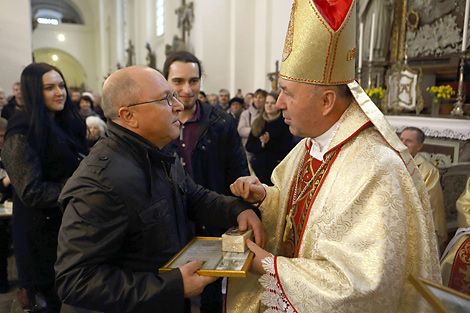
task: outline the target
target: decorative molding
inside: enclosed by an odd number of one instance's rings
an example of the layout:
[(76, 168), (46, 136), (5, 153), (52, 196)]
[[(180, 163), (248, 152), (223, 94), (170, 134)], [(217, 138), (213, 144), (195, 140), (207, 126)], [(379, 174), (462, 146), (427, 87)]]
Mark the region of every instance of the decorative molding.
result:
[(434, 23), (425, 25), (415, 30), (407, 30), (406, 35), (407, 53), (409, 58), (428, 56), (439, 56), (452, 54), (458, 52), (461, 44), (462, 39), (460, 33), (460, 29), (457, 24), (456, 20), (456, 16), (446, 15)]
[(412, 126), (420, 128), (428, 137), (434, 137), (454, 139), (459, 140), (470, 140), (470, 121), (466, 119), (436, 118), (413, 116), (397, 116), (387, 115), (386, 117), (389, 122), (395, 131), (395, 132), (399, 133), (406, 127)]

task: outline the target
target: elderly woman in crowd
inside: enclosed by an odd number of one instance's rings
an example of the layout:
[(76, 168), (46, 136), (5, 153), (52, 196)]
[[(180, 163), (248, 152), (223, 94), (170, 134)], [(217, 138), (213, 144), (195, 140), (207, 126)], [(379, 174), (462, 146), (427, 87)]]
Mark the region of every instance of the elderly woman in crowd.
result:
[(106, 124), (102, 119), (96, 116), (89, 116), (86, 118), (87, 132), (87, 136), (88, 146), (90, 150), (91, 151), (93, 147), (99, 139), (105, 135), (106, 129), (107, 129)]

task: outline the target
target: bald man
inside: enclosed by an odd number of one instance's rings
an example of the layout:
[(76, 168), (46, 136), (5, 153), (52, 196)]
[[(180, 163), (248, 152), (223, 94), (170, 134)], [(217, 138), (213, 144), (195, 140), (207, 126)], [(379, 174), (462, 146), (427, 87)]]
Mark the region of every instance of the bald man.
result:
[(122, 69), (112, 74), (104, 83), (102, 106), (108, 121), (108, 131), (66, 184), (59, 199), (64, 214), (59, 236), (56, 282), (59, 296), (64, 303), (61, 312), (190, 312), (189, 302), (184, 300), (200, 293), (215, 278), (199, 276), (196, 272), (202, 265), (201, 261), (190, 262), (175, 270), (159, 274), (158, 270), (193, 238), (188, 226), (188, 218), (212, 225), (226, 228), (237, 224), (241, 230), (252, 226), (257, 241), (264, 246), (264, 234), (261, 223), (249, 204), (233, 197), (223, 196), (196, 185), (184, 171), (178, 158), (168, 153), (167, 144), (179, 135), (179, 114), (183, 108), (167, 81), (156, 70), (146, 67), (136, 66)]

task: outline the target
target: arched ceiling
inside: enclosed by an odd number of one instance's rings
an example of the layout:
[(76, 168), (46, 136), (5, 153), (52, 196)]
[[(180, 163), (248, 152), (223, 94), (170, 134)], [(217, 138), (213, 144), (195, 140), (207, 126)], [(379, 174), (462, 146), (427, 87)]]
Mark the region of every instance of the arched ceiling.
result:
[(66, 0), (31, 0), (32, 15), (34, 16), (40, 9), (46, 10), (50, 10), (58, 12), (62, 15), (62, 23), (84, 24), (84, 19), (79, 9), (75, 5), (72, 1)]
[[(71, 55), (66, 52), (57, 49), (49, 48), (36, 49), (38, 50), (33, 51), (35, 62), (44, 62), (58, 67), (61, 71), (69, 88), (74, 90), (82, 88), (85, 84), (86, 76), (85, 72), (81, 64)], [(55, 61), (53, 58), (54, 54), (57, 57)]]

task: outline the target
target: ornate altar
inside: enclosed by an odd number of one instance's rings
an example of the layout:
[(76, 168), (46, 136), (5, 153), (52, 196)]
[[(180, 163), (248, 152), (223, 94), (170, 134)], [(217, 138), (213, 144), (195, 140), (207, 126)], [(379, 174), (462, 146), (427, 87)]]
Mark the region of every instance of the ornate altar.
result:
[[(370, 12), (374, 15), (383, 17), (383, 10), (388, 10), (387, 14), (394, 17), (389, 29), (384, 31), (382, 26), (372, 30), (367, 21), (368, 17), (371, 13), (363, 15), (360, 20), (359, 33), (363, 33), (365, 42), (360, 38), (358, 45), (363, 59), (369, 52), (369, 61), (366, 69), (369, 76), (369, 87), (383, 87), (390, 82), (390, 76), (385, 77), (382, 73), (389, 72), (399, 73), (392, 69), (404, 63), (404, 58), (408, 58), (408, 66), (411, 71), (421, 71), (422, 75), (417, 75), (423, 79), (418, 85), (423, 97), (423, 107), (417, 106), (415, 112), (430, 113), (432, 97), (425, 91), (427, 87), (451, 84), (458, 97), (452, 101), (454, 110), (450, 109), (453, 115), (468, 115), (464, 108), (465, 98), (465, 82), (470, 80), (470, 72), (468, 52), (468, 9), (467, 0), (443, 0), (439, 1), (421, 0), (394, 0), (392, 5), (378, 5), (372, 0), (360, 0), (359, 11)], [(400, 95), (390, 95), (390, 91), (384, 111), (403, 112), (409, 112), (409, 105), (397, 105), (390, 102), (391, 98), (400, 99)], [(384, 59), (378, 43), (389, 42), (389, 50)], [(367, 37), (369, 33), (373, 59), (367, 47), (362, 54), (362, 47), (369, 45)], [(384, 34), (388, 34), (388, 40), (383, 38)], [(468, 93), (467, 102), (470, 102), (470, 93)], [(361, 59), (357, 64), (363, 64)]]

